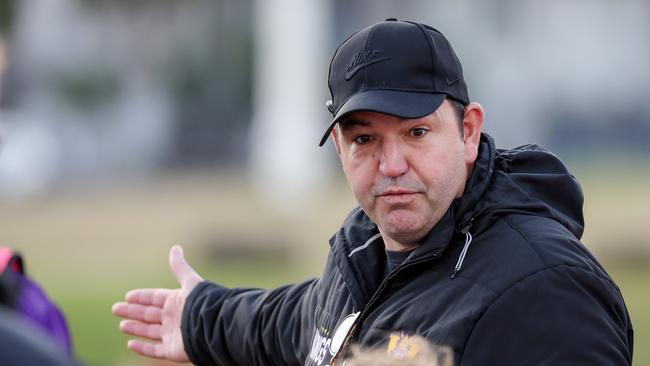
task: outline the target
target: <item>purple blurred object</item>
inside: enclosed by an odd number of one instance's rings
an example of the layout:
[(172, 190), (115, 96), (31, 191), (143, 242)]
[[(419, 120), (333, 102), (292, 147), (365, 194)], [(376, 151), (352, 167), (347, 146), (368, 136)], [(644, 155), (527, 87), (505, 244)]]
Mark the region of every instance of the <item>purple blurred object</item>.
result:
[(72, 344), (69, 329), (63, 313), (48, 297), (44, 290), (35, 282), (27, 277), (25, 273), (22, 257), (9, 248), (0, 246), (0, 277), (8, 291), (10, 305), (26, 322), (47, 336), (64, 349), (68, 354), (72, 355)]

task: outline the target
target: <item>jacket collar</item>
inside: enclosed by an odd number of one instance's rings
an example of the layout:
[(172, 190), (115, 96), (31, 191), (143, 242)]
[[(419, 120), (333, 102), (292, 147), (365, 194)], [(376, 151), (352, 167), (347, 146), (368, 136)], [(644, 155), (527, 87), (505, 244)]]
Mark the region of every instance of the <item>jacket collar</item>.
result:
[[(453, 213), (455, 230), (459, 232), (465, 227), (472, 226), (476, 224), (473, 220), (477, 218), (477, 206), (488, 190), (495, 166), (496, 150), (493, 138), (486, 133), (482, 133), (479, 148), (478, 155), (471, 174), (467, 182), (463, 195), (452, 203), (450, 209)], [(473, 231), (476, 231), (476, 226)]]
[(415, 254), (410, 258), (416, 258), (433, 254), (438, 254), (444, 251), (453, 240), (454, 234), (459, 233), (465, 228), (474, 225), (474, 221), (475, 209), (487, 190), (494, 167), (495, 153), (495, 147), (493, 139), (488, 134), (482, 133), (477, 158), (474, 164), (472, 172), (466, 184), (464, 192), (462, 196), (454, 200), (443, 217), (425, 237), (422, 243), (415, 251)]

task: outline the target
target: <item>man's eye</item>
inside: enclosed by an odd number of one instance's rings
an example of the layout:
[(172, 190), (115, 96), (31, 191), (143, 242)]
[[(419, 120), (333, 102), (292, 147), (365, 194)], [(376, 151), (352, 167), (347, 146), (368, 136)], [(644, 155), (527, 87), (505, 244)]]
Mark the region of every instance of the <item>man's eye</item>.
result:
[(428, 132), (428, 130), (424, 128), (414, 128), (409, 131), (409, 134), (414, 137), (421, 137), (425, 136)]
[(362, 135), (355, 137), (353, 140), (354, 143), (361, 145), (365, 144), (371, 141), (371, 136), (367, 135)]

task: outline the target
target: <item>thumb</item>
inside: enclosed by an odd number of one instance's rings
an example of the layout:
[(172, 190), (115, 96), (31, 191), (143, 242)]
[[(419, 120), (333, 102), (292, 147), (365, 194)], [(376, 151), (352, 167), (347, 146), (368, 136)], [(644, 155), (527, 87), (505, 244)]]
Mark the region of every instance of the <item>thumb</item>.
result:
[(182, 247), (178, 245), (174, 245), (170, 250), (169, 259), (169, 264), (172, 272), (184, 291), (188, 293), (200, 282), (204, 280), (198, 275), (198, 273), (184, 260)]

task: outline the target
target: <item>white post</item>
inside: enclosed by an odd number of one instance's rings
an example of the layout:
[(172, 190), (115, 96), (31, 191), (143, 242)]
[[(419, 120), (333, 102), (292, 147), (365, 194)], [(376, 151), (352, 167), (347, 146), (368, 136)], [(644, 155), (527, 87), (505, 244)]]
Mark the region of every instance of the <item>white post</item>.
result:
[(256, 0), (255, 5), (255, 70), (253, 123), (250, 136), (252, 176), (255, 186), (264, 198), (281, 209), (294, 210), (303, 206), (320, 191), (328, 174), (327, 158), (331, 152), (317, 146), (320, 138), (326, 127), (328, 118), (325, 107), (329, 58), (329, 8), (327, 0)]

